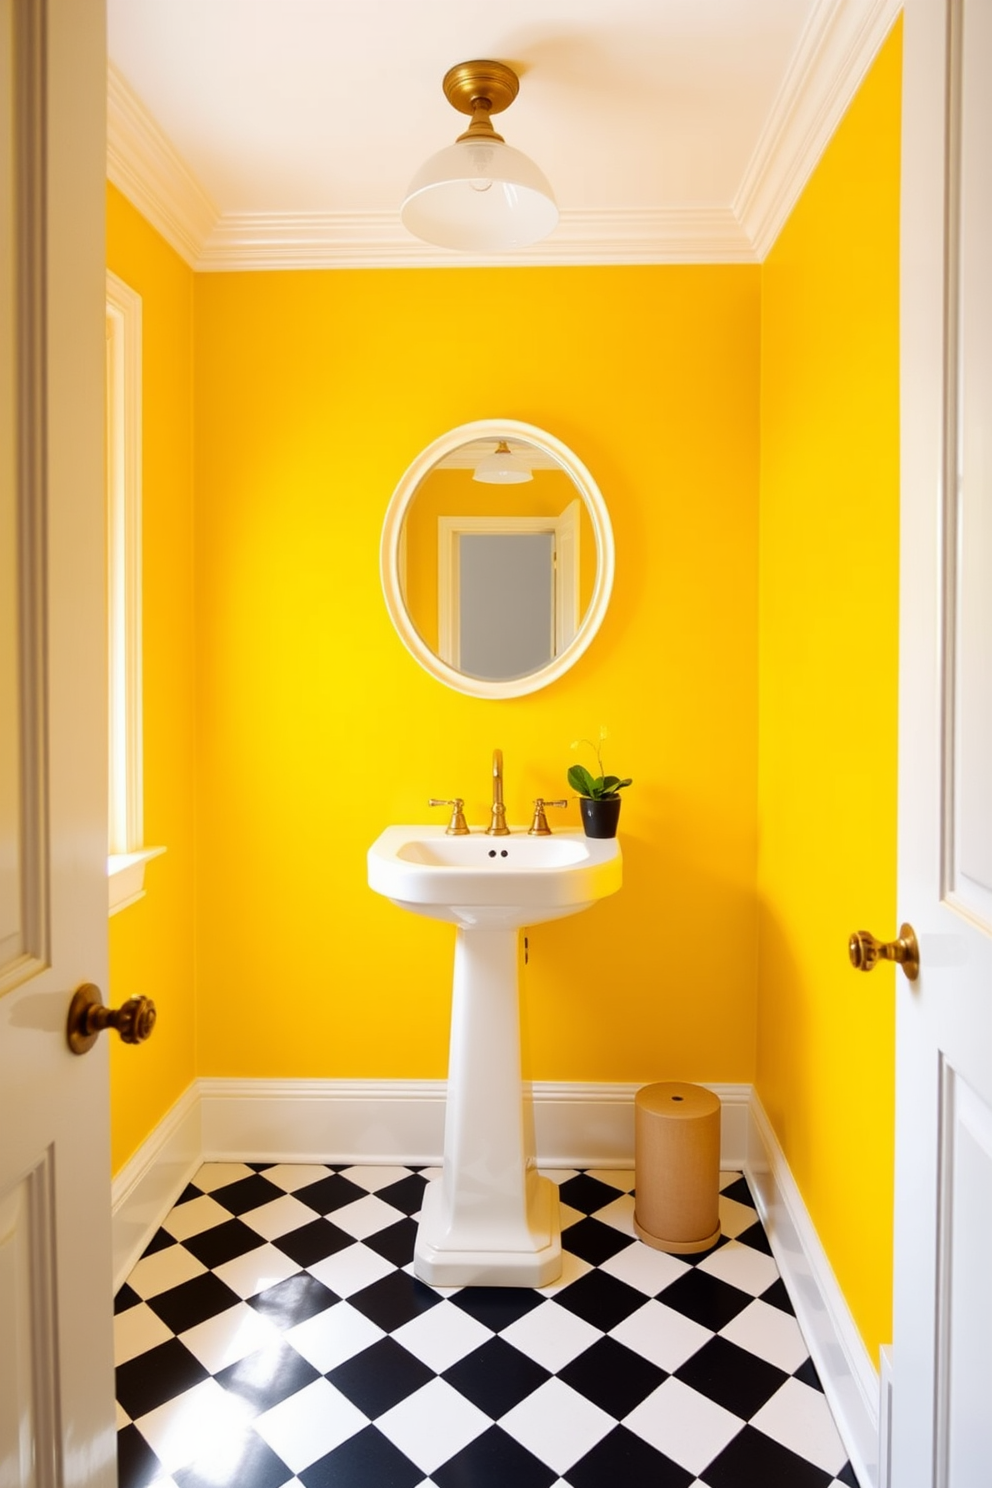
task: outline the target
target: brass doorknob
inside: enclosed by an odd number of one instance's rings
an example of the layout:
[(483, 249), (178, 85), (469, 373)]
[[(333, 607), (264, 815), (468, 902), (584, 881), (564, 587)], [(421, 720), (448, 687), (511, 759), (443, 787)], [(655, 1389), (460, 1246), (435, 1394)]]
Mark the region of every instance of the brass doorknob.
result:
[(920, 964), (919, 948), (915, 932), (910, 924), (902, 924), (899, 938), (891, 942), (881, 942), (868, 931), (857, 931), (850, 936), (848, 950), (851, 963), (856, 969), (867, 972), (872, 971), (879, 960), (887, 960), (900, 964), (907, 978), (912, 981), (917, 979)]
[(70, 1050), (77, 1055), (84, 1054), (93, 1046), (100, 1032), (107, 1028), (115, 1028), (124, 1043), (137, 1044), (145, 1041), (153, 1031), (157, 1017), (155, 1003), (143, 996), (133, 997), (116, 1009), (109, 1009), (103, 1004), (100, 990), (93, 984), (87, 983), (78, 988), (71, 1001), (67, 1021), (67, 1040)]

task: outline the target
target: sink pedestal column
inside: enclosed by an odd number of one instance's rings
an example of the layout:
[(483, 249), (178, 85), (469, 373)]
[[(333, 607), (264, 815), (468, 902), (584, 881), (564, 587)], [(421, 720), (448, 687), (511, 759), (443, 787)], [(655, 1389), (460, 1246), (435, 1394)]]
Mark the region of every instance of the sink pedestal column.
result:
[(556, 1279), (562, 1270), (557, 1188), (537, 1173), (522, 1091), (520, 1056), (517, 929), (457, 929), (456, 936), (443, 1174), (426, 1189), (415, 1251), (415, 1272), (422, 1280), (440, 1286), (487, 1285), (542, 1286)]

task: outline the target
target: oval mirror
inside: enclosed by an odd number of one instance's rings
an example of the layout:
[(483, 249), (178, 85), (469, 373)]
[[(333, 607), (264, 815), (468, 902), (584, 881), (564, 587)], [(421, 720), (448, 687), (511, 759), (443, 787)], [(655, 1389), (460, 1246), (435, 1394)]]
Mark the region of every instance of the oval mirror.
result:
[(381, 542), (380, 569), (387, 608), (400, 637), (416, 660), (437, 679), (466, 695), (496, 699), (521, 696), (545, 687), (574, 665), (595, 636), (605, 614), (613, 584), (614, 550), (609, 516), (599, 489), (584, 464), (561, 442), (535, 427), (517, 421), (477, 421), (452, 430), (429, 445), (411, 464), (397, 486), (387, 510)]

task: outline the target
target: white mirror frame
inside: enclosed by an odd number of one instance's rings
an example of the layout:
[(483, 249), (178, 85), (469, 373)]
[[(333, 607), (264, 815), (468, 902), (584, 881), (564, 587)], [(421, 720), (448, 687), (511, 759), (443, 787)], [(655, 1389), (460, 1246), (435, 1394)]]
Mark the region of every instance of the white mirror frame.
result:
[[(425, 448), (410, 465), (395, 488), (384, 521), (380, 550), (380, 574), (387, 609), (403, 645), (430, 675), (454, 690), (470, 696), (492, 699), (514, 698), (530, 694), (549, 685), (567, 672), (585, 652), (602, 624), (613, 588), (615, 557), (613, 535), (606, 504), (590, 472), (571, 450), (552, 436), (529, 424), (511, 420), (482, 420), (455, 427)], [(545, 666), (526, 676), (503, 681), (492, 681), (463, 674), (444, 662), (425, 642), (414, 625), (404, 603), (402, 575), (404, 520), (421, 484), (437, 463), (459, 448), (478, 439), (497, 441), (508, 438), (521, 439), (550, 455), (567, 474), (586, 505), (594, 535), (596, 551), (596, 576), (590, 603), (575, 635), (564, 651)]]

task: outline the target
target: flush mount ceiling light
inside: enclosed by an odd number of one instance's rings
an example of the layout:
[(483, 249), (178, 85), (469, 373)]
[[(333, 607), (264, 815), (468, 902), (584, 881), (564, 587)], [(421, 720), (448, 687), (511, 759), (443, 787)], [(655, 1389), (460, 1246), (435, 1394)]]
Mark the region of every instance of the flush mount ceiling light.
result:
[(414, 176), (401, 209), (401, 219), (409, 231), (428, 242), (464, 251), (492, 252), (527, 246), (548, 235), (558, 223), (558, 211), (551, 188), (540, 169), (523, 153), (507, 145), (491, 124), (490, 115), (505, 110), (517, 95), (520, 82), (511, 68), (493, 60), (461, 63), (448, 71), (443, 81), (444, 94), (455, 109), (471, 116), (472, 123), (456, 142), (431, 157)]
[(476, 467), (472, 478), (476, 481), (500, 485), (522, 483), (533, 480), (533, 476), (531, 471), (509, 447), (505, 440), (500, 440), (493, 453), (483, 458)]

